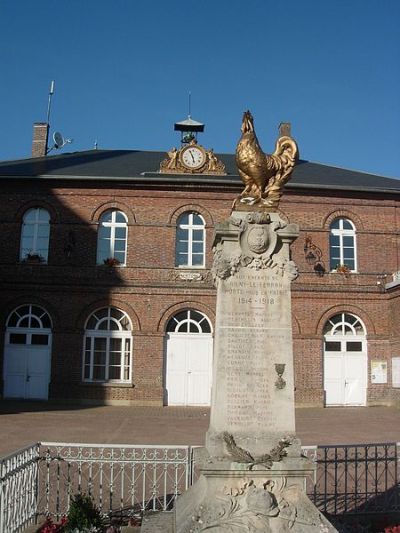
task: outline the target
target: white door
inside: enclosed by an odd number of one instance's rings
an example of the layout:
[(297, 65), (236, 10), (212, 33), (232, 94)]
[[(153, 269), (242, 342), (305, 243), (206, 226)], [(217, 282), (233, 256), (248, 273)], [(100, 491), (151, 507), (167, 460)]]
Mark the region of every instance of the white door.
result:
[[(39, 335), (25, 333), (16, 335), (25, 338), (27, 343), (23, 344), (13, 344), (13, 334), (8, 334), (8, 341), (4, 353), (4, 398), (17, 398), (41, 400), (47, 400), (49, 393), (50, 371), (50, 335), (43, 333)], [(36, 341), (35, 337), (39, 337), (39, 341), (44, 344), (39, 345), (33, 345), (28, 342)]]
[(367, 365), (366, 340), (353, 340), (346, 339), (340, 340), (336, 337), (333, 338), (325, 337), (324, 370), (324, 385), (326, 397), (326, 405), (366, 405)]
[(167, 335), (166, 354), (166, 379), (167, 401), (168, 405), (196, 406), (210, 405), (211, 398), (212, 364), (213, 340), (211, 334), (171, 333)]

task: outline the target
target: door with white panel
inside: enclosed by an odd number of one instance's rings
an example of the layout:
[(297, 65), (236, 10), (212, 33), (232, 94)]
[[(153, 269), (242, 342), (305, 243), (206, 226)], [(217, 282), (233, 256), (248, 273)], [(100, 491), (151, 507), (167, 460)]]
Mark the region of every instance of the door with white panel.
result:
[(167, 332), (165, 354), (166, 370), (165, 375), (166, 403), (170, 405), (193, 406), (210, 406), (211, 396), (212, 369), (213, 341), (210, 322), (202, 313), (192, 310), (186, 310), (174, 316), (168, 323)]
[(26, 305), (18, 308), (11, 314), (7, 322), (4, 352), (4, 398), (39, 399), (44, 400), (48, 399), (48, 389), (50, 380), (51, 342), (52, 338), (50, 318), (46, 311), (35, 305)]
[(342, 313), (331, 318), (325, 327), (324, 346), (324, 378), (325, 402), (327, 406), (347, 406), (366, 405), (367, 375), (367, 344), (365, 336), (365, 328), (358, 316)]

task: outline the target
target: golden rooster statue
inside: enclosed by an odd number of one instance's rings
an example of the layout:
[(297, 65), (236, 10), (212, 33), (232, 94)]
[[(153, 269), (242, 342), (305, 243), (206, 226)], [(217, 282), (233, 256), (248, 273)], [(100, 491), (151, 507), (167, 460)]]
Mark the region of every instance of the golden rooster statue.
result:
[(241, 129), (242, 135), (237, 145), (236, 152), (236, 164), (245, 187), (241, 194), (235, 202), (249, 205), (258, 204), (273, 209), (277, 209), (284, 185), (289, 179), (298, 154), (297, 143), (290, 136), (282, 136), (277, 140), (275, 152), (270, 155), (264, 153), (259, 144), (254, 128), (253, 118), (250, 111), (245, 111), (243, 117)]

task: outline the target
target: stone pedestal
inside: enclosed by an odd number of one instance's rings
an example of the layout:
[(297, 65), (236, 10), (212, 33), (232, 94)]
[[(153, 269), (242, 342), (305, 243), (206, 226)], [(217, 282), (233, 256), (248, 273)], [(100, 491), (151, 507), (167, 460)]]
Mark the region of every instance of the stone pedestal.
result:
[(214, 272), (217, 282), (217, 304), (214, 355), (211, 421), (206, 441), (206, 446), (211, 455), (221, 455), (224, 451), (223, 433), (233, 434), (237, 444), (255, 455), (264, 454), (276, 445), (281, 438), (295, 435), (293, 358), (292, 350), (291, 303), (290, 283), (297, 275), (296, 267), (289, 257), (289, 245), (298, 235), (298, 226), (294, 224), (286, 225), (276, 213), (250, 213), (234, 212), (231, 218), (216, 231)]
[(177, 501), (175, 517), (175, 532), (180, 533), (197, 533), (208, 531), (219, 533), (232, 533), (255, 532), (276, 533), (293, 532), (300, 533), (321, 532), (328, 533), (336, 531), (320, 513), (304, 493), (306, 478), (313, 474), (314, 469), (310, 461), (303, 457), (287, 458), (275, 463), (268, 469), (260, 465), (256, 465), (250, 469), (248, 464), (210, 457), (205, 449), (201, 449), (196, 460), (203, 465), (201, 478)]
[(195, 462), (201, 474), (199, 480), (176, 501), (174, 532), (179, 533), (198, 533), (208, 531), (216, 533), (264, 532), (328, 533), (336, 531), (305, 495), (305, 482), (307, 477), (313, 475), (315, 466), (301, 455), (300, 443), (295, 434), (294, 387), (291, 314), (291, 283), (297, 276), (297, 268), (290, 258), (290, 244), (297, 238), (299, 230), (296, 224), (287, 224), (275, 213), (234, 211), (231, 217), (217, 228), (214, 243), (213, 273), (217, 287), (217, 306), (214, 348), (212, 396), (210, 425), (206, 438), (206, 446), (198, 452)]

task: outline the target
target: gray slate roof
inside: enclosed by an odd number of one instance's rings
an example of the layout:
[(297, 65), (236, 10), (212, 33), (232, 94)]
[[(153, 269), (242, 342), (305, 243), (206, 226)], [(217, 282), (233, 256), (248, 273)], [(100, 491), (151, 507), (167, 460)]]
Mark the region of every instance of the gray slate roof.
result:
[[(234, 154), (216, 154), (226, 165), (227, 176), (189, 175), (174, 175), (158, 173), (160, 163), (166, 156), (166, 152), (121, 150), (91, 150), (89, 151), (77, 152), (39, 158), (0, 162), (0, 179), (21, 178), (68, 179), (79, 180), (119, 180), (136, 182), (181, 183), (234, 184), (240, 185), (241, 181), (236, 168)], [(304, 188), (366, 191), (375, 192), (400, 193), (400, 180), (370, 174), (321, 164), (307, 161), (301, 159), (295, 167), (292, 178), (287, 187), (297, 189)]]

